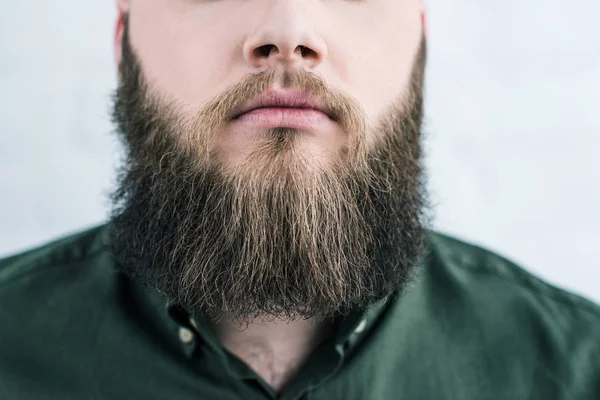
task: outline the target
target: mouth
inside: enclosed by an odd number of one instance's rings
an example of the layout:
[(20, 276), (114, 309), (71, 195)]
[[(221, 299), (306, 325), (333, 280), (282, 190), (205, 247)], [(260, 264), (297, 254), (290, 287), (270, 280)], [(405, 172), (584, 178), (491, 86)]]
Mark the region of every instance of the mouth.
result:
[(262, 110), (280, 110), (284, 112), (289, 110), (294, 111), (299, 111), (303, 112), (310, 111), (319, 112), (325, 114), (329, 119), (334, 120), (333, 116), (329, 115), (328, 113), (323, 111), (316, 108), (306, 107), (280, 106), (266, 106), (264, 107), (259, 107), (243, 112), (237, 113), (230, 119), (234, 120), (238, 119), (244, 115)]
[(310, 112), (314, 113), (318, 112), (324, 114), (331, 120), (335, 121), (335, 117), (331, 111), (322, 100), (314, 97), (305, 92), (297, 90), (295, 91), (285, 91), (269, 90), (256, 97), (247, 104), (234, 112), (231, 120), (237, 120), (247, 114), (259, 112), (266, 112), (263, 110), (271, 110), (270, 112), (274, 112), (273, 110), (278, 110), (282, 113), (288, 113), (292, 112), (309, 114)]
[(284, 127), (302, 130), (315, 130), (335, 123), (333, 119), (327, 114), (320, 110), (312, 108), (292, 107), (258, 107), (250, 110), (234, 117), (231, 121), (236, 124), (252, 127), (271, 129), (271, 128)]

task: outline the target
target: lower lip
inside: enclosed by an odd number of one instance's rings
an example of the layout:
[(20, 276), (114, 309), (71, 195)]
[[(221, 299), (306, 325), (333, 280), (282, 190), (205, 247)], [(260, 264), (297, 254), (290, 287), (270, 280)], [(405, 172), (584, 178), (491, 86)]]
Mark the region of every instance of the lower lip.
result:
[(319, 110), (302, 108), (292, 108), (271, 107), (267, 108), (258, 108), (243, 114), (232, 120), (232, 122), (248, 126), (271, 129), (269, 128), (283, 127), (307, 130), (315, 129), (326, 124), (330, 124), (334, 121), (328, 115)]

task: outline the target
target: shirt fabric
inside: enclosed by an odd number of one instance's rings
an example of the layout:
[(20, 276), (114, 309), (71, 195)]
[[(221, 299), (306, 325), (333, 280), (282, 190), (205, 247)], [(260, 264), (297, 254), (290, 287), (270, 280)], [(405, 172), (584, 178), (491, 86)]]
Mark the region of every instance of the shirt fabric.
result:
[(419, 265), (418, 279), (406, 289), (362, 311), (356, 311), (343, 320), (331, 337), (314, 351), (293, 380), (279, 396), (243, 361), (225, 349), (202, 316), (189, 316), (184, 309), (120, 273), (111, 260), (107, 245), (106, 223), (0, 260), (0, 400), (76, 399), (263, 400), (392, 400), (481, 400), (485, 399), (600, 400), (600, 307), (583, 298), (549, 284), (506, 259), (480, 247), (428, 230), (427, 253)]

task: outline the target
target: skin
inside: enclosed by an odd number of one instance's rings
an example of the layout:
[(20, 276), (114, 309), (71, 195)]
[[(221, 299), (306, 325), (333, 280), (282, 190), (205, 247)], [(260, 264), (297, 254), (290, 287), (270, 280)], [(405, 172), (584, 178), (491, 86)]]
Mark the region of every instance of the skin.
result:
[[(355, 99), (361, 106), (371, 136), (378, 134), (375, 127), (392, 103), (407, 91), (416, 53), (426, 28), (421, 0), (118, 0), (118, 16), (115, 33), (115, 62), (121, 64), (124, 20), (128, 16), (130, 42), (153, 89), (181, 105), (181, 111), (190, 117), (204, 104), (244, 78), (248, 74), (264, 70), (305, 69), (320, 75), (329, 86)], [(331, 329), (331, 323), (306, 320), (286, 321), (278, 320), (256, 321), (241, 331), (224, 319), (214, 326), (223, 345), (246, 362), (276, 390), (281, 391), (318, 344), (322, 342)], [(228, 164), (238, 164), (256, 143), (259, 132), (250, 132), (226, 124), (216, 136), (213, 146)], [(341, 126), (333, 124), (320, 131), (313, 132), (304, 144), (304, 151), (311, 152), (340, 149), (349, 139)], [(367, 144), (377, 138), (367, 136)]]

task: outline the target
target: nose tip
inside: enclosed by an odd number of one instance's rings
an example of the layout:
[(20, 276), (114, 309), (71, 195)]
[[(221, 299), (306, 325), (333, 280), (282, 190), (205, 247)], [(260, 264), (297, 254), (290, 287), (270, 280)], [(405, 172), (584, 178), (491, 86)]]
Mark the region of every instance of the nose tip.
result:
[(327, 58), (327, 47), (324, 39), (318, 35), (313, 23), (314, 19), (309, 14), (307, 7), (298, 2), (277, 2), (276, 5), (272, 5), (264, 15), (264, 19), (255, 22), (257, 28), (253, 32), (247, 39), (243, 50), (245, 59), (255, 69), (279, 69), (283, 67), (302, 67), (306, 69), (314, 69)]

